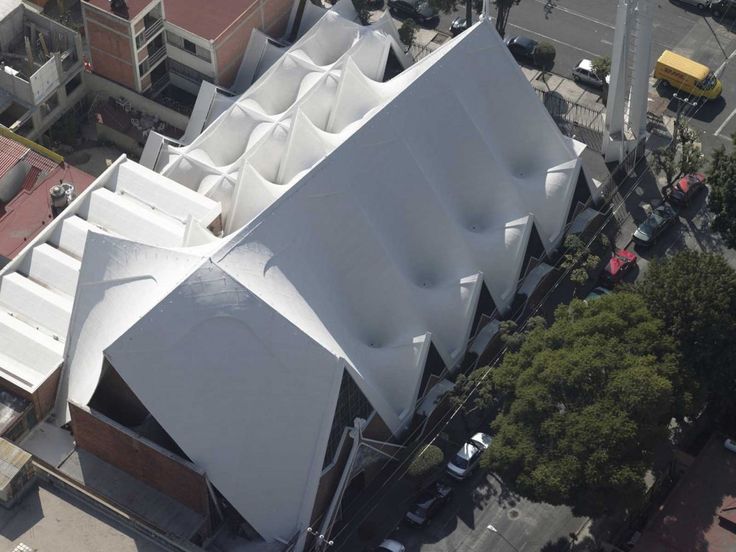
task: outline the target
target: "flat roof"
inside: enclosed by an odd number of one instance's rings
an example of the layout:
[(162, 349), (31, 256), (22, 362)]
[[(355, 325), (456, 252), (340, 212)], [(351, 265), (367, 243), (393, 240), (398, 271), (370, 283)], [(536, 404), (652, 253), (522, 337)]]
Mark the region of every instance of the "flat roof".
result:
[(9, 258), (13, 258), (53, 219), (49, 202), (49, 189), (61, 181), (73, 184), (77, 195), (85, 189), (94, 181), (94, 177), (66, 163), (64, 166), (58, 166), (37, 182), (21, 189), (12, 200), (5, 205), (4, 213), (0, 219), (0, 255)]
[[(257, 0), (208, 0), (205, 10), (199, 0), (166, 0), (165, 5), (165, 19), (169, 22), (202, 38), (213, 40), (219, 36), (244, 13), (250, 10)], [(94, 0), (98, 2), (108, 0)]]
[(0, 488), (5, 489), (12, 481), (16, 476), (31, 459), (31, 455), (27, 452), (5, 439), (0, 438)]
[(736, 498), (736, 454), (724, 448), (724, 437), (712, 437), (696, 459), (671, 492), (657, 514), (649, 522), (632, 552), (690, 552), (704, 550), (711, 552), (733, 552), (736, 548), (736, 527), (721, 522), (719, 515), (729, 511)]
[(124, 0), (128, 11), (112, 10), (110, 0), (83, 0), (83, 2), (99, 9), (127, 20), (131, 20), (141, 13), (148, 6), (152, 3), (152, 0)]

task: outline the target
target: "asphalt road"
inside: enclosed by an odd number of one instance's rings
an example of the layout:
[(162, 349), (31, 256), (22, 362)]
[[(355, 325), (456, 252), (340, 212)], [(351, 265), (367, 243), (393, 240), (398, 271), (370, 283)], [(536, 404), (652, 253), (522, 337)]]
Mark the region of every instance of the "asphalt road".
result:
[[(656, 0), (655, 7), (651, 68), (664, 49), (670, 49), (707, 65), (717, 72), (723, 83), (723, 97), (719, 100), (703, 104), (693, 112), (692, 125), (700, 131), (705, 153), (721, 144), (729, 144), (731, 134), (736, 132), (736, 54), (736, 20), (717, 21), (709, 14), (671, 0)], [(554, 0), (551, 5), (544, 0), (523, 0), (511, 10), (506, 36), (523, 35), (553, 43), (558, 51), (552, 72), (570, 78), (572, 69), (580, 59), (601, 56), (610, 56), (616, 19), (617, 0)], [(447, 33), (453, 17), (464, 14), (464, 7), (458, 12), (440, 15), (437, 29)], [(658, 95), (668, 102), (672, 95), (665, 90), (652, 92), (654, 100)], [(669, 103), (668, 114), (674, 116), (677, 110), (677, 100)]]

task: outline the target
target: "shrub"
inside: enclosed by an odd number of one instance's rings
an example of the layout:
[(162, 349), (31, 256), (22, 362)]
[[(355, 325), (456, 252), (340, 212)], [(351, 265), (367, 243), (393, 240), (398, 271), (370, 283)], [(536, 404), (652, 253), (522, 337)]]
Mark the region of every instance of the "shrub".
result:
[(545, 42), (540, 42), (537, 46), (534, 52), (534, 58), (535, 64), (544, 69), (548, 69), (552, 67), (556, 56), (556, 49), (551, 43)]
[(444, 454), (441, 449), (434, 445), (430, 445), (425, 448), (421, 449), (417, 452), (407, 470), (407, 475), (411, 478), (417, 480), (425, 480), (431, 478), (444, 462)]

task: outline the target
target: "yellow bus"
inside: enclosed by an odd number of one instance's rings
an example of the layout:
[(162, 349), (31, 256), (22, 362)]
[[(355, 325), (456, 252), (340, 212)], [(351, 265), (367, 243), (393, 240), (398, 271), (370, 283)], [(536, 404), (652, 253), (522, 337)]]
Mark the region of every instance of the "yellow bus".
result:
[(721, 96), (722, 83), (708, 67), (666, 49), (657, 61), (654, 72), (654, 77), (673, 87), (694, 97), (701, 97), (707, 99), (715, 99)]

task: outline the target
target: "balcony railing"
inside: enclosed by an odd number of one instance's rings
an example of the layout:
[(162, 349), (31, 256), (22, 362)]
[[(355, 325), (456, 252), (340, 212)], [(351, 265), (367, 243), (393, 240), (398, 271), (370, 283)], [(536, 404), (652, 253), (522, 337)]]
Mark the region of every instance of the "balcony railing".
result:
[(149, 70), (151, 68), (166, 55), (166, 49), (164, 45), (162, 46), (152, 54), (147, 58)]
[(161, 30), (163, 27), (163, 19), (157, 19), (153, 24), (145, 28), (143, 32), (143, 42), (145, 43)]

